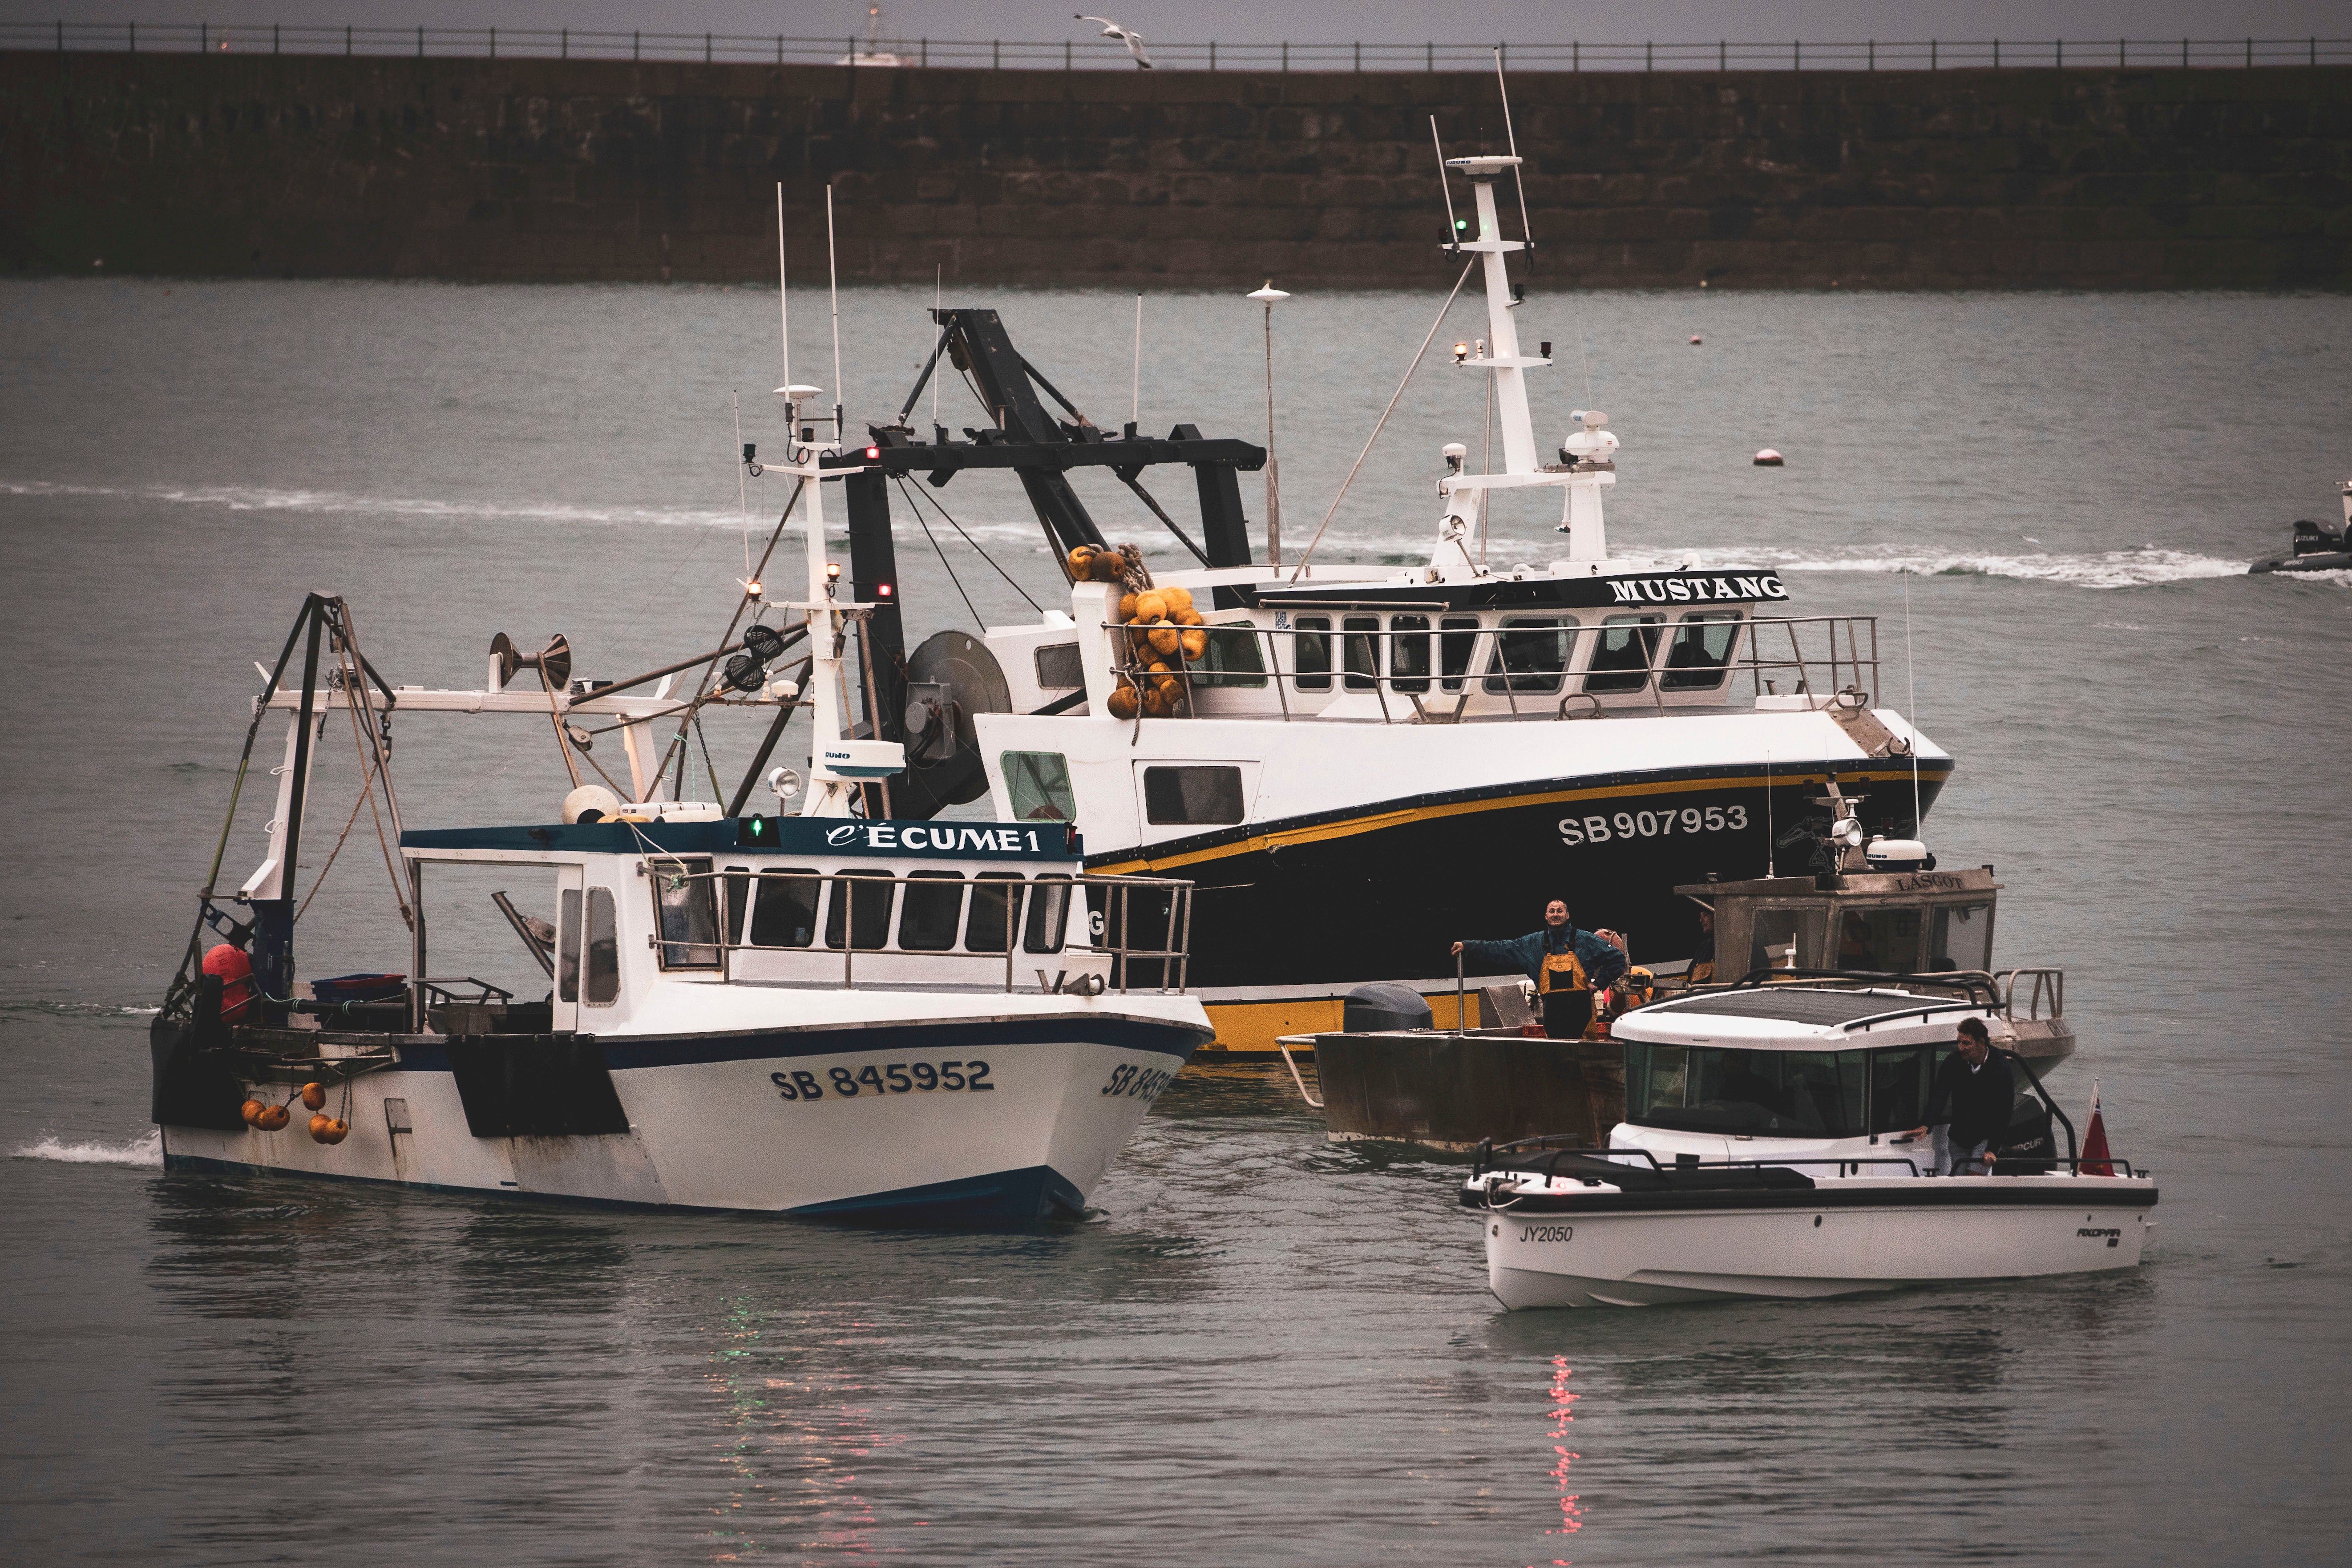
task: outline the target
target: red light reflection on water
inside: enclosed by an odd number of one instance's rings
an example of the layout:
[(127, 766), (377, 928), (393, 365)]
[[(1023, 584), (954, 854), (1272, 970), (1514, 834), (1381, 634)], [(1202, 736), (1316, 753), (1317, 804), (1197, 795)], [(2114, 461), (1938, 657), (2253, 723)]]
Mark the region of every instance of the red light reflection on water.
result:
[[(1560, 1521), (1557, 1528), (1547, 1530), (1548, 1534), (1572, 1535), (1582, 1529), (1580, 1497), (1569, 1489), (1570, 1466), (1579, 1456), (1566, 1446), (1573, 1418), (1572, 1405), (1580, 1396), (1569, 1389), (1569, 1380), (1574, 1373), (1562, 1356), (1552, 1357), (1553, 1373), (1549, 1396), (1553, 1404), (1551, 1437), (1555, 1460), (1549, 1473), (1559, 1496)], [(1554, 1568), (1569, 1568), (1570, 1560), (1554, 1558)]]

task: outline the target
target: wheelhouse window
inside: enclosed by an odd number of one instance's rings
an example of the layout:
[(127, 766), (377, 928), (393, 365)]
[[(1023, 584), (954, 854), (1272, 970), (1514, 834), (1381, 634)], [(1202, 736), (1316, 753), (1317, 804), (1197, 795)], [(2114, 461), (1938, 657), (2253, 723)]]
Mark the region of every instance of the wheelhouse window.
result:
[(899, 924), (899, 945), (902, 950), (923, 952), (947, 951), (955, 947), (964, 903), (964, 879), (961, 873), (950, 871), (915, 871), (905, 889)]
[(749, 939), (753, 946), (807, 948), (814, 944), (819, 895), (824, 882), (815, 868), (785, 868), (763, 871), (759, 875), (757, 896), (751, 910)]
[(1034, 664), (1039, 688), (1046, 689), (1078, 688), (1084, 684), (1083, 668), (1076, 644), (1072, 642), (1039, 646), (1034, 652)]
[(1826, 911), (1818, 908), (1765, 908), (1759, 910), (1754, 917), (1752, 942), (1748, 969), (1814, 967), (1822, 945), (1826, 929)]
[(1024, 881), (1020, 873), (982, 872), (974, 879), (966, 922), (964, 946), (969, 952), (1002, 953), (1008, 951), (1019, 924)]
[(742, 866), (730, 866), (723, 882), (725, 920), (723, 927), (723, 942), (731, 946), (742, 945), (748, 941), (746, 918), (752, 884), (750, 868)]
[(1867, 1132), (1874, 1134), (1905, 1131), (1925, 1124), (1937, 1053), (1928, 1047), (1918, 1047), (1869, 1052), (1869, 1100)]
[(831, 894), (825, 920), (825, 943), (830, 949), (843, 949), (845, 930), (854, 951), (879, 951), (887, 945), (897, 889), (887, 872), (851, 872), (831, 879)]
[(1144, 793), (1147, 822), (1155, 825), (1229, 825), (1241, 823), (1244, 816), (1241, 773), (1238, 766), (1149, 766), (1144, 771)]
[(1628, 1120), (1636, 1124), (1678, 1131), (1748, 1136), (1845, 1138), (1860, 1135), (1864, 1122), (1864, 1053), (1786, 1051), (1716, 1047), (1642, 1046), (1627, 1044)]
[(588, 1005), (602, 1006), (614, 1005), (619, 992), (619, 968), (616, 905), (612, 890), (602, 888), (587, 889), (584, 937), (585, 983), (583, 1000)]
[(1446, 616), (1441, 621), (1440, 653), (1443, 689), (1449, 692), (1461, 692), (1473, 668), (1478, 639), (1479, 619), (1475, 616)]
[(1042, 752), (1004, 752), (1000, 757), (1014, 819), (1066, 822), (1075, 820), (1075, 798), (1065, 754)]
[(1923, 910), (1915, 907), (1848, 910), (1842, 917), (1834, 967), (1888, 973), (1910, 973), (1918, 963)]
[(1945, 906), (1933, 910), (1928, 963), (1931, 972), (1989, 970), (1992, 910), (1990, 903), (1958, 907)]
[(1660, 685), (1667, 691), (1710, 690), (1721, 688), (1728, 678), (1730, 660), (1740, 634), (1740, 617), (1736, 612), (1705, 611), (1687, 615), (1675, 627), (1669, 647)]
[(1204, 627), (1206, 646), (1202, 659), (1190, 662), (1194, 687), (1264, 689), (1267, 682), (1261, 640), (1255, 629), (1246, 626)]
[(1299, 691), (1326, 691), (1331, 689), (1329, 637), (1321, 634), (1329, 632), (1330, 622), (1328, 616), (1302, 616), (1295, 619), (1297, 634), (1294, 638), (1294, 668), (1297, 673), (1296, 687)]
[(578, 889), (563, 889), (559, 896), (557, 994), (562, 1003), (576, 1003), (579, 998), (581, 924), (583, 893)]
[(1380, 621), (1377, 616), (1349, 616), (1343, 618), (1343, 629), (1348, 635), (1344, 637), (1344, 662), (1348, 672), (1345, 683), (1347, 690), (1369, 691), (1375, 688), (1380, 668), (1378, 646)]
[(709, 858), (657, 858), (646, 862), (653, 886), (657, 921), (659, 963), (665, 970), (718, 968), (720, 961), (718, 910)]
[(1583, 686), (1585, 691), (1596, 693), (1638, 692), (1646, 687), (1665, 618), (1663, 615), (1610, 616), (1598, 636)]
[(1390, 659), (1392, 689), (1401, 692), (1418, 694), (1430, 690), (1431, 658), (1430, 617), (1419, 615), (1398, 615), (1390, 618)]
[(1557, 694), (1562, 687), (1577, 624), (1572, 618), (1521, 616), (1504, 618), (1500, 638), (1502, 672), (1486, 678), (1485, 689), (1492, 693)]
[(1028, 900), (1028, 911), (1024, 938), (1024, 951), (1030, 953), (1055, 953), (1063, 951), (1068, 917), (1071, 878), (1058, 874), (1044, 874), (1035, 879)]

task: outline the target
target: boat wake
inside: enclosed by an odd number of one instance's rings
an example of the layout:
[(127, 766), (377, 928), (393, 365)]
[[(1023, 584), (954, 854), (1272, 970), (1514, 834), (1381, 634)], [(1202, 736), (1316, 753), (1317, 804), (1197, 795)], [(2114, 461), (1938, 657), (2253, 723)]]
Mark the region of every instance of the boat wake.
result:
[(731, 510), (650, 507), (596, 507), (549, 502), (519, 505), (450, 500), (373, 496), (325, 490), (232, 486), (159, 487), (104, 487), (36, 480), (0, 480), (0, 495), (32, 497), (87, 497), (217, 508), (231, 511), (289, 511), (318, 515), (352, 514), (478, 521), (524, 521), (667, 526), (740, 527), (741, 513)]
[(2104, 590), (2153, 586), (2187, 581), (2246, 575), (2250, 563), (2151, 546), (2093, 553), (1903, 553), (1892, 549), (1824, 556), (1788, 550), (1703, 551), (1659, 557), (1662, 564), (1687, 561), (1695, 565), (1772, 564), (1786, 572), (1869, 573), (2012, 578)]
[(137, 1167), (160, 1167), (163, 1160), (160, 1130), (151, 1130), (142, 1137), (119, 1143), (90, 1142), (68, 1142), (52, 1134), (13, 1152), (13, 1158), (74, 1163), (117, 1165)]

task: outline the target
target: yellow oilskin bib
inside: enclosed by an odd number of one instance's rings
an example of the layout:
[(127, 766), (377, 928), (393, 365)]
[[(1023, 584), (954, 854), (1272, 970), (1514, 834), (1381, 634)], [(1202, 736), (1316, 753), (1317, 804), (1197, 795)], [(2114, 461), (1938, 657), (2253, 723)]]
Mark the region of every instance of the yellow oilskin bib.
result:
[(1582, 964), (1572, 950), (1564, 952), (1546, 954), (1538, 979), (1538, 993), (1547, 994), (1555, 991), (1584, 991), (1591, 988)]

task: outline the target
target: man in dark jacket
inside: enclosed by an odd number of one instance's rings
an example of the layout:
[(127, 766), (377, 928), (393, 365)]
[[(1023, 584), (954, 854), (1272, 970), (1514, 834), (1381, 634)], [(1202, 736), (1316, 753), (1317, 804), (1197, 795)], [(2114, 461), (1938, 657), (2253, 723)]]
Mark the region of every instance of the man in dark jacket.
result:
[(1621, 938), (1575, 929), (1564, 900), (1554, 900), (1547, 906), (1544, 927), (1522, 938), (1498, 941), (1472, 940), (1454, 942), (1452, 951), (1482, 963), (1507, 964), (1528, 973), (1538, 991), (1547, 1035), (1556, 1038), (1579, 1038), (1591, 1020), (1594, 990), (1604, 989), (1626, 970), (1628, 961)]
[(1970, 1016), (1958, 1023), (1955, 1054), (1940, 1066), (1932, 1084), (1926, 1125), (1913, 1131), (1914, 1139), (1927, 1134), (1932, 1125), (1948, 1121), (1949, 1175), (1990, 1174), (1993, 1162), (1992, 1147), (2009, 1125), (2015, 1103), (2015, 1086), (2009, 1065), (2010, 1052), (1993, 1050), (1984, 1021)]

